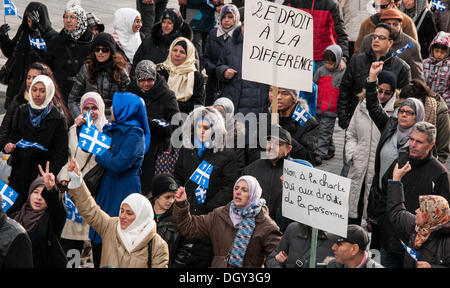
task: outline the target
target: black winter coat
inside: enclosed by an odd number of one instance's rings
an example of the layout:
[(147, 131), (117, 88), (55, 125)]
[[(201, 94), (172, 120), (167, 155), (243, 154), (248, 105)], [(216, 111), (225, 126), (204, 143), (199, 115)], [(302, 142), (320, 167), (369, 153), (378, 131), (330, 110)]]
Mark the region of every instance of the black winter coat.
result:
[[(277, 247), (270, 253), (266, 261), (266, 268), (309, 268), (311, 241), (311, 228), (298, 222), (292, 222), (287, 228)], [(316, 263), (322, 263), (325, 258), (329, 256), (333, 256), (333, 252), (331, 248), (334, 243), (333, 239), (329, 233), (319, 230), (317, 241), (316, 259)], [(287, 261), (283, 264), (277, 261), (275, 257), (280, 251), (284, 251), (288, 256)]]
[(180, 30), (174, 32), (166, 36), (162, 34), (161, 22), (156, 23), (152, 28), (151, 33), (148, 37), (144, 39), (136, 52), (132, 61), (133, 65), (130, 71), (130, 77), (134, 77), (136, 65), (142, 60), (151, 60), (154, 64), (158, 64), (164, 62), (167, 58), (169, 54), (169, 49), (171, 44), (173, 40), (179, 37), (184, 37), (192, 41), (193, 39), (193, 31), (187, 23), (183, 21)]
[[(401, 182), (389, 182), (387, 189), (388, 191), (387, 210), (389, 214), (389, 218), (395, 228), (408, 236), (409, 241), (404, 243), (409, 247), (413, 249), (419, 253), (418, 261), (427, 261), (431, 266), (431, 268), (450, 268), (450, 222), (449, 222), (439, 229), (432, 232), (427, 240), (422, 245), (419, 249), (414, 249), (414, 244), (417, 233), (415, 231), (415, 220), (416, 216), (405, 207), (405, 200), (403, 190), (403, 186)], [(405, 251), (403, 266), (405, 268), (416, 268), (416, 263), (406, 251)]]
[[(195, 106), (203, 106), (205, 100), (204, 81), (204, 77), (200, 72), (196, 71), (194, 73), (194, 83), (193, 94), (189, 100), (185, 102), (177, 101), (180, 112), (188, 114), (194, 110)], [(158, 69), (158, 73), (163, 76), (167, 83), (169, 78), (169, 74), (167, 70), (160, 68), (162, 69)]]
[(38, 164), (45, 167), (47, 161), (50, 161), (50, 172), (57, 176), (61, 168), (66, 164), (68, 157), (68, 128), (64, 117), (54, 107), (42, 121), (39, 127), (33, 127), (30, 123), (28, 105), (24, 104), (18, 108), (13, 121), (12, 129), (7, 142), (16, 143), (23, 138), (26, 141), (39, 143), (49, 151), (44, 151), (37, 148), (29, 148), (23, 149), (18, 147), (11, 153), (10, 163), (12, 168), (9, 182), (9, 186), (15, 190), (19, 195), (14, 204), (8, 211), (8, 215), (20, 209), (27, 199), (30, 185), (35, 178), (40, 175)]
[[(354, 111), (358, 103), (358, 99), (357, 95), (362, 91), (366, 84), (366, 82), (372, 62), (377, 61), (372, 49), (370, 52), (356, 55), (352, 57), (348, 65), (340, 85), (340, 91), (338, 99), (337, 110), (339, 121), (339, 126), (343, 129), (347, 129)], [(400, 89), (411, 81), (410, 67), (406, 62), (398, 57), (393, 57), (384, 64), (383, 69), (393, 72), (397, 77), (397, 87)], [(389, 58), (393, 51), (389, 51), (385, 56), (380, 57), (379, 62)]]
[[(44, 56), (47, 52), (45, 50), (41, 50), (30, 45), (29, 35), (33, 34), (27, 23), (27, 17), (23, 17), (22, 23), (19, 27), (15, 37), (11, 40), (8, 35), (4, 35), (0, 36), (0, 44), (3, 55), (12, 63), (12, 67), (11, 72), (7, 86), (5, 105), (4, 104), (6, 110), (14, 96), (18, 94), (19, 90), (23, 83), (26, 77), (26, 72), (28, 68), (32, 63), (43, 60)], [(47, 48), (56, 40), (58, 33), (51, 27), (51, 23), (48, 11), (46, 5), (38, 2), (31, 2), (25, 10), (24, 15), (33, 11), (38, 11), (40, 20), (38, 28), (40, 35), (45, 41)]]
[(33, 268), (32, 244), (26, 231), (21, 225), (9, 217), (0, 208), (0, 268)]
[(230, 37), (225, 40), (223, 36), (217, 38), (217, 32), (218, 28), (213, 28), (209, 33), (205, 46), (205, 52), (203, 56), (206, 73), (208, 75), (208, 79), (206, 85), (206, 98), (205, 105), (208, 106), (212, 105), (216, 99), (214, 99), (216, 91), (220, 90), (219, 86), (218, 88), (219, 82), (216, 74), (216, 70), (219, 59), (227, 41)]
[[(436, 23), (434, 19), (433, 13), (427, 8), (422, 11), (422, 12), (415, 22), (417, 30), (418, 38), (418, 42), (420, 43), (421, 53), (422, 59), (425, 59), (429, 57), (429, 48), (434, 38), (438, 32)], [(417, 27), (422, 16), (424, 16), (424, 19), (420, 27)]]
[[(245, 115), (253, 113), (257, 116), (268, 97), (269, 89), (269, 85), (245, 80), (242, 79), (242, 69), (243, 37), (240, 26), (234, 32), (231, 38), (227, 40), (224, 48), (216, 67), (216, 74), (222, 88), (222, 92), (221, 97), (226, 97), (233, 101), (235, 109), (235, 113), (241, 113)], [(237, 74), (230, 80), (224, 78), (224, 73), (229, 67), (237, 71)]]
[(92, 33), (89, 29), (77, 40), (73, 38), (62, 29), (59, 34), (53, 42), (48, 48), (44, 61), (51, 68), (54, 73), (55, 80), (59, 87), (63, 96), (66, 106), (68, 103), (68, 97), (74, 83), (75, 77), (80, 70), (86, 58), (91, 51), (91, 43), (94, 37)]
[(151, 189), (152, 179), (155, 174), (155, 161), (158, 154), (169, 149), (170, 145), (170, 138), (175, 126), (162, 127), (151, 119), (159, 119), (164, 120), (170, 124), (173, 115), (179, 112), (178, 104), (174, 92), (170, 90), (165, 80), (161, 75), (157, 74), (154, 86), (147, 92), (143, 92), (142, 90), (135, 81), (131, 81), (128, 90), (144, 99), (146, 107), (148, 121), (151, 133), (151, 140), (150, 147), (147, 153), (145, 154), (142, 166), (141, 181), (141, 187), (144, 194), (148, 194)]
[[(40, 249), (33, 250), (33, 268), (66, 268), (67, 262), (66, 256), (59, 242), (60, 236), (66, 220), (67, 213), (64, 201), (64, 194), (54, 187), (53, 189), (49, 191), (44, 187), (44, 188), (41, 194), (47, 204), (47, 208), (45, 212), (38, 221), (37, 225), (29, 235), (32, 240), (33, 248), (39, 247)], [(18, 212), (13, 215), (15, 217)]]

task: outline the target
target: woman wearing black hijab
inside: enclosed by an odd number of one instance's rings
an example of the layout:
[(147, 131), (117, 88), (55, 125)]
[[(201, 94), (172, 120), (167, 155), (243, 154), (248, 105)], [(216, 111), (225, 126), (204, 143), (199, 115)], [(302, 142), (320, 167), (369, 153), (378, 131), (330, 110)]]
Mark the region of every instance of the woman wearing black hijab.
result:
[(29, 37), (37, 39), (43, 38), (47, 47), (58, 35), (52, 26), (46, 5), (39, 2), (30, 2), (26, 8), (24, 13), (22, 22), (17, 31), (15, 37), (11, 40), (8, 35), (10, 28), (8, 24), (3, 24), (0, 28), (0, 47), (4, 56), (8, 57), (7, 66), (10, 70), (9, 74), (4, 84), (7, 85), (6, 97), (4, 107), (7, 109), (12, 99), (18, 92), (26, 76), (26, 72), (29, 66), (35, 62), (42, 61), (45, 53), (47, 49), (39, 49), (31, 45)]

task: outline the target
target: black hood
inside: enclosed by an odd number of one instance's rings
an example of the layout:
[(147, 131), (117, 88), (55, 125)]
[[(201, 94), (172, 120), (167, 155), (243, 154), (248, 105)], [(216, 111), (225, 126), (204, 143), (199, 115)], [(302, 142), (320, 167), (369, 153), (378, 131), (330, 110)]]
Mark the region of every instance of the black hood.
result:
[(153, 27), (152, 28), (151, 35), (155, 44), (159, 44), (163, 42), (167, 42), (170, 45), (171, 42), (175, 39), (179, 37), (183, 37), (189, 39), (191, 42), (193, 39), (193, 32), (189, 24), (184, 21), (183, 21), (179, 29), (178, 30), (174, 30), (170, 35), (163, 35), (162, 32), (161, 26), (161, 22), (155, 23)]
[(28, 19), (27, 15), (32, 13), (31, 12), (36, 10), (39, 14), (39, 23), (38, 27), (41, 34), (42, 35), (53, 29), (52, 28), (52, 24), (50, 20), (48, 11), (46, 5), (39, 2), (30, 2), (27, 6), (23, 15), (22, 23), (21, 25), (25, 31), (26, 31), (30, 32), (30, 28), (28, 26), (27, 19)]

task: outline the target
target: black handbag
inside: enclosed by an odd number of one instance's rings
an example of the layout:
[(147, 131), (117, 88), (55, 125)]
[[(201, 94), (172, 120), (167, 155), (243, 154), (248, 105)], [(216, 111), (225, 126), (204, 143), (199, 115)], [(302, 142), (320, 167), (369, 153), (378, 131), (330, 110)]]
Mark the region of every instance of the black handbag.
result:
[[(99, 191), (102, 181), (105, 169), (101, 166), (97, 164), (97, 165), (90, 169), (88, 173), (84, 175), (83, 179), (93, 198), (94, 197), (95, 198)], [(87, 164), (90, 160), (93, 154), (89, 154), (88, 158), (85, 164), (81, 170), (81, 173)]]

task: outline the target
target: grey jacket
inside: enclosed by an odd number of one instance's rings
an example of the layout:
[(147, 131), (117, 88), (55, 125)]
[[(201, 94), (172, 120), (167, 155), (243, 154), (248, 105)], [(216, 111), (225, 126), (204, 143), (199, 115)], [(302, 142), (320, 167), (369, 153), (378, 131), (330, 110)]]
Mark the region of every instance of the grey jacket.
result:
[[(384, 268), (384, 266), (383, 266), (372, 259), (368, 259), (365, 264), (358, 268)], [(326, 268), (348, 268), (343, 264), (339, 263), (334, 259), (327, 264)]]

